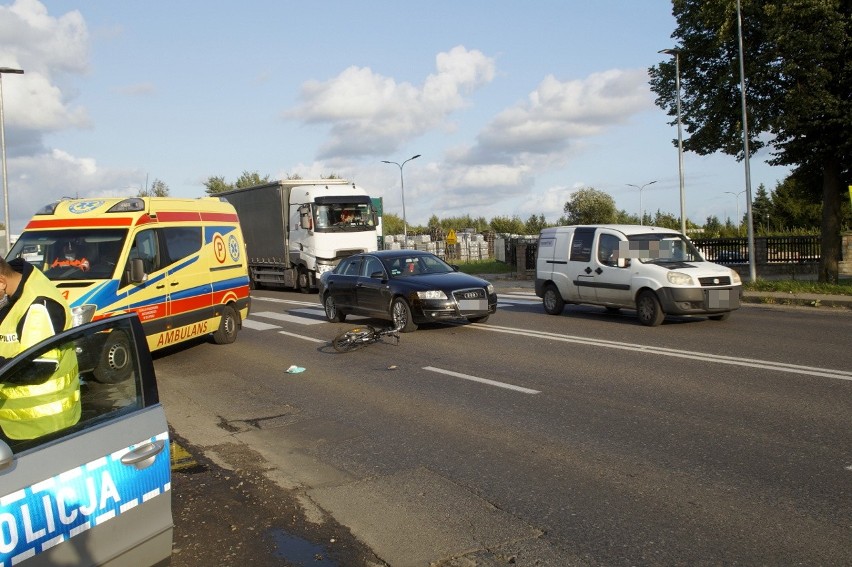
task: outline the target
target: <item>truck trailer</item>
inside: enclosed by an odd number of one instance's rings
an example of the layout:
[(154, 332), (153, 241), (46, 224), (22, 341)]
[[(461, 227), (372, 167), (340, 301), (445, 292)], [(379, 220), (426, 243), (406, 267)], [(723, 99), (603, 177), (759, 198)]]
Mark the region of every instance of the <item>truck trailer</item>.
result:
[(356, 253), (377, 250), (377, 230), (378, 218), (369, 195), (354, 183), (342, 179), (298, 180), (282, 180), (216, 194), (232, 204), (238, 213), (245, 238), (251, 286), (256, 289), (266, 286), (292, 288), (307, 294), (316, 289), (317, 278), (324, 272), (333, 269), (341, 259)]

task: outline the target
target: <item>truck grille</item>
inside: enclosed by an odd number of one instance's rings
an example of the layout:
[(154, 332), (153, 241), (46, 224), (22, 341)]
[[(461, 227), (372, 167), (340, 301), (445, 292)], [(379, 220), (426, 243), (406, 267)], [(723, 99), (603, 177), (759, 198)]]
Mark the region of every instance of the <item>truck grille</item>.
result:
[(730, 276), (715, 276), (713, 277), (707, 277), (699, 278), (700, 285), (703, 287), (726, 286), (731, 285), (731, 280)]

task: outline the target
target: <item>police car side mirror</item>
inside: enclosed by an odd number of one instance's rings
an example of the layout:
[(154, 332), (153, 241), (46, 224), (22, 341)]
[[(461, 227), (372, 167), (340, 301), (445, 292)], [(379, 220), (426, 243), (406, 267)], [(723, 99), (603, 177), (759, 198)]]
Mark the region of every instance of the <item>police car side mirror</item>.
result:
[(144, 269), (144, 265), (142, 259), (138, 258), (134, 258), (130, 260), (130, 282), (136, 284), (141, 283), (145, 281), (147, 276)]

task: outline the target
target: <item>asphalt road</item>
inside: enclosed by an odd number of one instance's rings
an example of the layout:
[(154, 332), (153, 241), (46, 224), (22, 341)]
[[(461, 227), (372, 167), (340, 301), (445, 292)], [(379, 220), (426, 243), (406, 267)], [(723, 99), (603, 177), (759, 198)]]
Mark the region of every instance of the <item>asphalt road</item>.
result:
[[(485, 325), (433, 326), (403, 336), (399, 345), (378, 344), (354, 353), (336, 354), (327, 342), (350, 323), (324, 323), (314, 296), (272, 291), (255, 293), (251, 318), (234, 345), (199, 344), (157, 357), (156, 368), (169, 422), (200, 462), (195, 473), (175, 472), (176, 565), (208, 565), (212, 555), (252, 564), (420, 565), (805, 564), (840, 565), (852, 563), (852, 429), (852, 354), (848, 347), (849, 311), (745, 305), (726, 322), (673, 319), (656, 328), (641, 327), (629, 311), (614, 315), (589, 307), (569, 307), (561, 317), (544, 315), (537, 299), (504, 289), (499, 310)], [(301, 374), (286, 373), (292, 364), (306, 369)]]

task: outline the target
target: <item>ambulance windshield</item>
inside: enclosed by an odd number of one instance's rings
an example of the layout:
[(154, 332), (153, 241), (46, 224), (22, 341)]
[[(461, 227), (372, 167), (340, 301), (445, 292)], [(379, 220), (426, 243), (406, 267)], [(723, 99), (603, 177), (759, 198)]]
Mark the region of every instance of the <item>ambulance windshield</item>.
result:
[(127, 234), (127, 230), (119, 229), (94, 230), (90, 229), (64, 229), (53, 231), (40, 231), (24, 232), (14, 244), (7, 259), (22, 258), (43, 272), (52, 280), (83, 280), (112, 278), (116, 272), (118, 261)]

